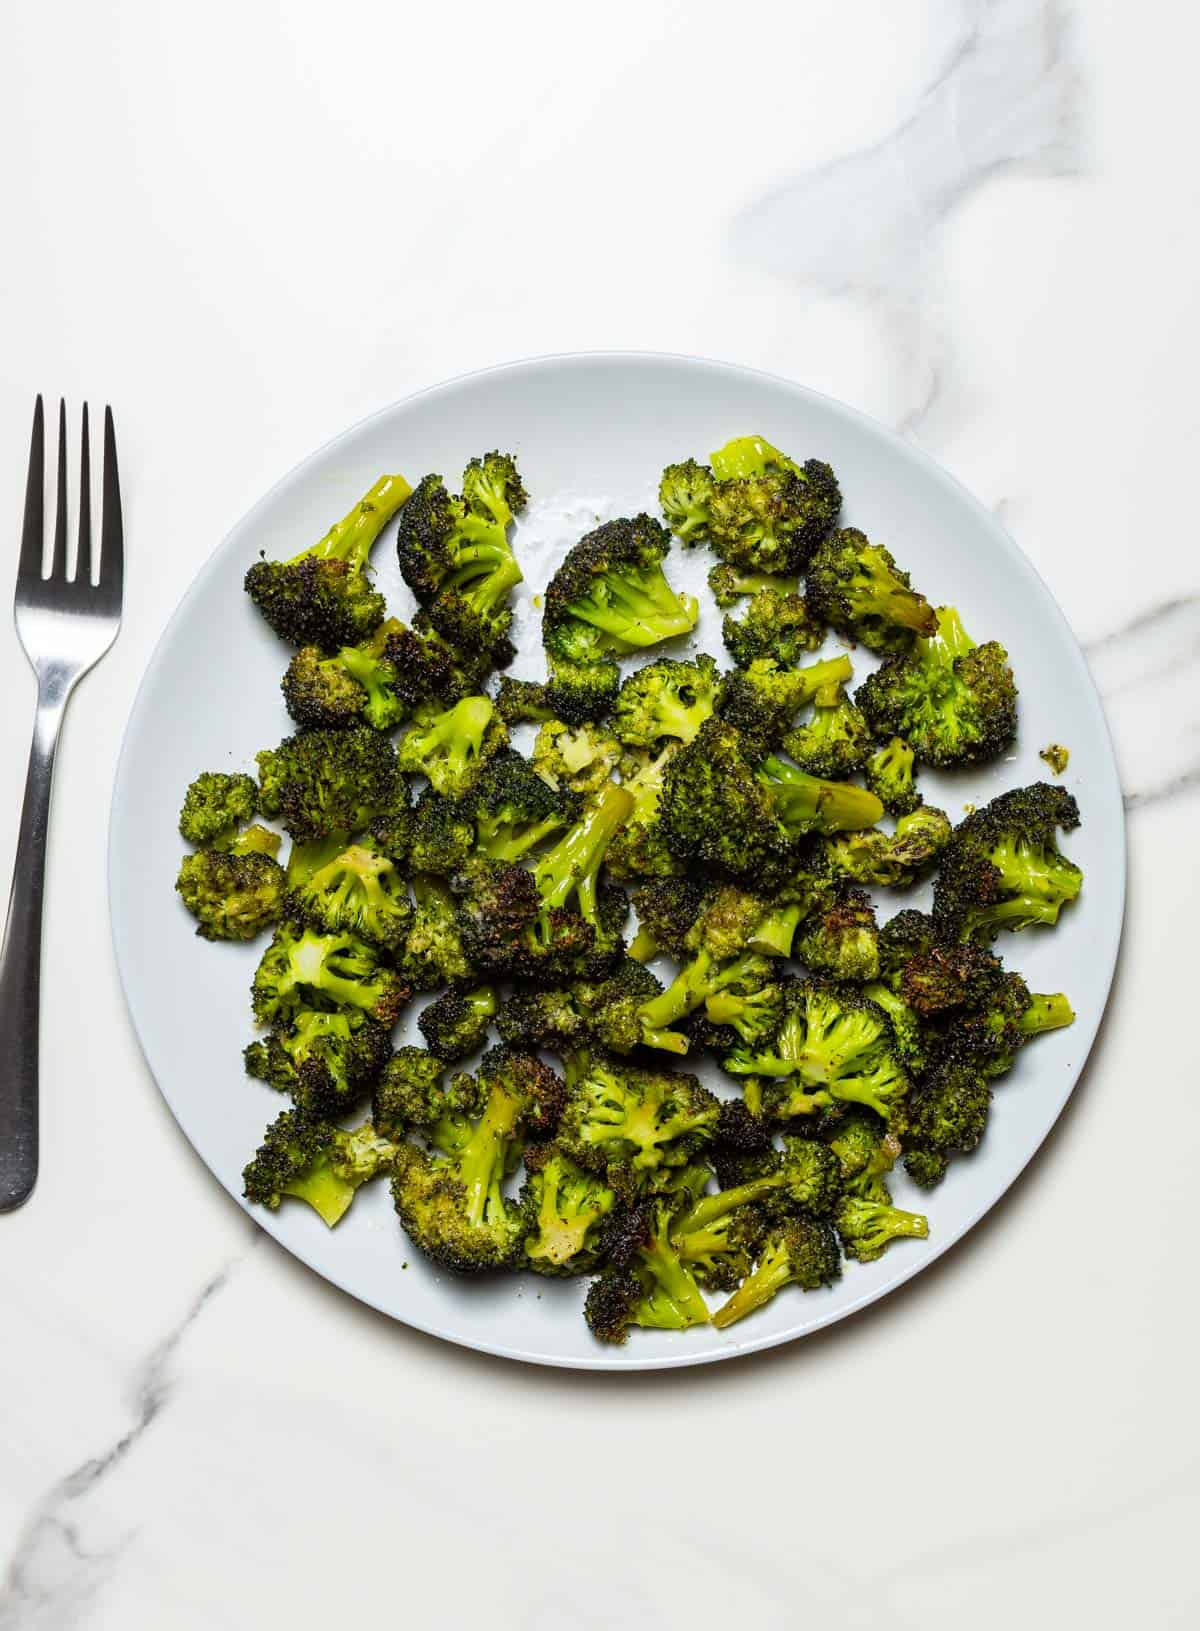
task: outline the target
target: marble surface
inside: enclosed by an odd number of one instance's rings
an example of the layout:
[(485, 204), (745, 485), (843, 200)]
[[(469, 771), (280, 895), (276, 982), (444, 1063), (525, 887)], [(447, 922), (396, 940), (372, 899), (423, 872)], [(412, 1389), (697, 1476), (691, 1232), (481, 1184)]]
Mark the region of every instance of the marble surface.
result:
[[(1180, 1016), (1194, 1000), (1186, 925), (1200, 888), (1178, 859), (1200, 816), (1200, 582), (1191, 522), (1200, 223), (1186, 122), (1200, 25), (1186, 9), (1051, 0), (899, 0), (873, 7), (765, 2), (736, 23), (712, 0), (612, 0), (600, 11), (538, 3), (412, 9), (219, 0), (198, 14), (131, 0), (117, 5), (23, 7), (9, 18), (0, 66), (0, 145), (6, 156), (0, 511), (17, 521), (33, 392), (112, 399), (118, 415), (131, 565), (126, 632), (72, 706), (56, 790), (46, 943), (43, 1176), (32, 1204), (0, 1222), (0, 1629), (346, 1625), (356, 1615), (521, 1627), (756, 1623), (852, 1631), (1039, 1623), (1060, 1603), (1095, 1628), (1195, 1625), (1200, 1606), (1192, 1555), (1200, 1482), (1194, 1425), (1196, 1054)], [(512, 356), (613, 345), (697, 352), (767, 367), (843, 397), (915, 437), (999, 512), (1056, 593), (1087, 649), (1109, 710), (1129, 805), (1130, 909), (1114, 1001), (1075, 1100), (1027, 1176), (968, 1241), (884, 1305), (798, 1346), (703, 1372), (607, 1378), (526, 1370), (443, 1347), (360, 1309), (289, 1259), (232, 1208), (178, 1134), (142, 1064), (115, 981), (103, 884), (107, 802), (121, 729), (141, 670), (168, 613), (219, 537), (279, 473), (344, 424), (428, 381)], [(1, 856), (11, 855), (33, 686), (14, 638), (0, 639)], [(1136, 1096), (1163, 1118), (1149, 1155), (1128, 1156)]]

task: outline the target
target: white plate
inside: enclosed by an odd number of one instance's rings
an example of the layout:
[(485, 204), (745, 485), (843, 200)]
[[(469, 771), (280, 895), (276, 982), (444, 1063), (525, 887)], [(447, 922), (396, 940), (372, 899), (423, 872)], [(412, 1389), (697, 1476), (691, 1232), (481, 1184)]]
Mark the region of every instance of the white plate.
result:
[[(837, 1287), (806, 1295), (793, 1290), (726, 1335), (709, 1327), (682, 1334), (635, 1332), (623, 1350), (596, 1345), (581, 1319), (584, 1284), (523, 1277), (467, 1282), (433, 1270), (408, 1244), (392, 1214), (386, 1184), (369, 1186), (334, 1233), (298, 1202), (251, 1213), (275, 1238), (330, 1281), (397, 1319), (463, 1345), (526, 1361), (601, 1369), (659, 1368), (713, 1361), (783, 1342), (837, 1320), (894, 1289), (954, 1243), (1001, 1197), (1044, 1139), (1074, 1086), (1097, 1031), (1115, 965), (1123, 911), (1125, 854), (1122, 798), (1102, 708), (1076, 641), (1043, 583), (995, 519), (930, 459), (859, 413), (789, 382), (736, 367), (672, 356), (603, 353), (519, 363), (448, 382), (389, 408), (330, 442), (282, 480), (235, 528), (198, 575), (157, 646), (133, 708), (117, 773), (110, 832), (110, 894), (117, 962), (144, 1054), (182, 1130), (231, 1196), (240, 1197), (240, 1171), (282, 1102), (271, 1090), (242, 1076), (240, 1051), (252, 1033), (247, 990), (261, 947), (212, 946), (197, 938), (172, 888), (182, 849), (176, 814), (188, 781), (202, 769), (253, 768), (253, 754), (289, 731), (277, 685), (288, 656), (241, 591), (245, 569), (258, 555), (289, 556), (316, 539), (383, 471), (458, 473), (469, 456), (496, 446), (514, 450), (534, 501), (516, 543), (528, 580), (522, 587), (516, 673), (540, 673), (538, 618), (530, 603), (565, 548), (600, 518), (650, 507), (663, 463), (708, 452), (735, 434), (756, 431), (801, 459), (818, 455), (836, 468), (845, 496), (845, 519), (887, 544), (932, 600), (958, 605), (976, 639), (997, 638), (1008, 648), (1022, 692), (1019, 749), (1003, 763), (963, 777), (925, 778), (926, 793), (957, 819), (964, 804), (1048, 774), (1036, 751), (1052, 740), (1072, 750), (1066, 783), (1079, 799), (1085, 823), (1065, 844), (1086, 873), (1085, 891), (1055, 932), (1004, 937), (1001, 951), (1040, 990), (1067, 990), (1079, 1014), (1075, 1026), (1032, 1043), (998, 1091), (985, 1143), (925, 1199), (898, 1177), (896, 1195), (929, 1213), (930, 1241), (898, 1243), (874, 1265), (849, 1264)], [(391, 530), (375, 555), (391, 610), (406, 617), (412, 605), (395, 568)], [(672, 553), (669, 575), (699, 593), (708, 552)], [(703, 592), (699, 643), (725, 661), (714, 607)], [(856, 653), (857, 678), (873, 664)]]

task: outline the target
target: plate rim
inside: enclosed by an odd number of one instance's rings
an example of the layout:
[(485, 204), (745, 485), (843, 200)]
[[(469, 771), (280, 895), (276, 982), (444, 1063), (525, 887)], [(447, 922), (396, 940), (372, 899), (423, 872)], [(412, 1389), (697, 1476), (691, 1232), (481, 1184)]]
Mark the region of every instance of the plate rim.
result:
[[(969, 488), (926, 450), (873, 416), (829, 394), (769, 370), (685, 352), (622, 348), (554, 352), (508, 360), (460, 373), (419, 388), (363, 416), (326, 439), (282, 474), (228, 529), (190, 579), (157, 637), (134, 694), (122, 732), (109, 807), (106, 877), (111, 938), (124, 1003), (145, 1067), (185, 1142), (215, 1180), (220, 1191), (275, 1242), (320, 1279), (380, 1315), (436, 1339), (512, 1362), (579, 1371), (638, 1372), (682, 1369), (726, 1361), (789, 1344), (846, 1320), (889, 1296), (966, 1239), (982, 1219), (1004, 1199), (1045, 1144), (1085, 1072), (1110, 1001), (1121, 950), (1127, 901), (1128, 824), (1117, 758), (1103, 701), (1080, 643), (1056, 596), (1000, 519)], [(1037, 584), (1060, 625), (1106, 749), (1105, 771), (1116, 797), (1121, 842), (1103, 894), (1109, 904), (1102, 999), (1089, 1026), (1077, 1032), (1081, 1049), (1044, 1129), (1030, 1144), (1000, 1189), (971, 1211), (952, 1239), (929, 1241), (919, 1257), (897, 1259), (899, 1267), (885, 1279), (865, 1286), (862, 1293), (797, 1327), (733, 1341), (727, 1348), (687, 1352), (685, 1337), (678, 1353), (639, 1357), (634, 1346), (582, 1356), (539, 1351), (467, 1335), (432, 1320), (404, 1315), (382, 1304), (309, 1258), (300, 1242), (283, 1239), (273, 1226), (275, 1213), (262, 1215), (233, 1193), (190, 1136), (173, 1101), (152, 1066), (137, 1015), (123, 942), (126, 935), (115, 879), (117, 842), (130, 744), (152, 682), (193, 592), (207, 580), (275, 497), (325, 455), (373, 423), (425, 399), (495, 376), (580, 364), (618, 364), (622, 362), (683, 364), (713, 373), (754, 379), (816, 403), (889, 443), (968, 506), (1001, 544), (1011, 562)]]

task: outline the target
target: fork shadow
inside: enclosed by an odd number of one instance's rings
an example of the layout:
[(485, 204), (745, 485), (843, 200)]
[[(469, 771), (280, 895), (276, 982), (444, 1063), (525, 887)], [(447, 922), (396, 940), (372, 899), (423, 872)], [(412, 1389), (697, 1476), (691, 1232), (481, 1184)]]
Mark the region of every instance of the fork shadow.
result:
[(382, 1340), (409, 1345), (416, 1351), (436, 1350), (437, 1363), (454, 1368), (463, 1380), (480, 1383), (504, 1369), (506, 1382), (535, 1389), (538, 1395), (612, 1390), (642, 1394), (688, 1385), (727, 1388), (740, 1386), (747, 1377), (799, 1367), (856, 1339), (864, 1324), (878, 1328), (882, 1337), (928, 1299), (946, 1297), (1003, 1228), (1010, 1209), (1034, 1188), (1054, 1181), (1054, 1153), (1068, 1142), (1089, 1085), (1104, 1069), (1106, 1042), (1123, 975), (1124, 955), (1122, 942), (1109, 999), (1086, 1064), (1066, 1105), (1038, 1151), (1001, 1198), (956, 1244), (903, 1284), (875, 1302), (815, 1332), (768, 1349), (731, 1357), (719, 1363), (659, 1370), (587, 1371), (522, 1363), (462, 1347), (407, 1326), (359, 1302), (315, 1274), (270, 1237), (261, 1236), (283, 1273), (303, 1281), (303, 1295), (337, 1303), (329, 1317), (356, 1320)]

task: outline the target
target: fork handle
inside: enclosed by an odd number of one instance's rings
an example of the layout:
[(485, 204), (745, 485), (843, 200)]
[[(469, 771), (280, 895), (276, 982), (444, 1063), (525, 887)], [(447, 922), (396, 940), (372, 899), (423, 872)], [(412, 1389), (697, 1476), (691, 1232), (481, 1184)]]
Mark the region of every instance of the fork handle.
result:
[(39, 1024), (41, 941), (47, 831), (55, 758), (64, 710), (75, 679), (67, 671), (49, 666), (38, 671), (38, 699), (3, 944), (0, 950), (0, 1099), (0, 1213), (20, 1206), (33, 1190), (38, 1170)]

